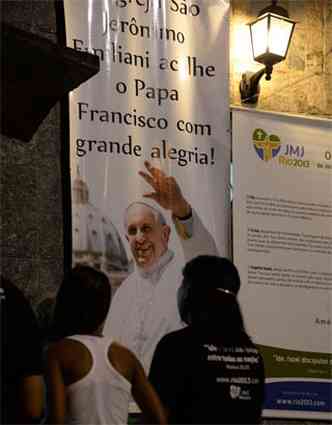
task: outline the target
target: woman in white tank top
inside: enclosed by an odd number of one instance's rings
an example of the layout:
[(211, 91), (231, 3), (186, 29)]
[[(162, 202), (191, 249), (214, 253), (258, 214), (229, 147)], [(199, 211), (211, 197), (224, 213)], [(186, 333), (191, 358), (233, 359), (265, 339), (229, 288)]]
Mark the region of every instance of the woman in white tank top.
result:
[(109, 308), (111, 297), (111, 288), (106, 275), (87, 266), (78, 266), (73, 269), (63, 283), (58, 293), (54, 318), (55, 332), (63, 338), (50, 345), (47, 355), (47, 377), (48, 385), (50, 422), (60, 424), (123, 424), (127, 423), (129, 400), (132, 395), (147, 419), (153, 423), (166, 423), (166, 416), (157, 394), (147, 380), (143, 368), (135, 356), (127, 349), (102, 335), (103, 324)]

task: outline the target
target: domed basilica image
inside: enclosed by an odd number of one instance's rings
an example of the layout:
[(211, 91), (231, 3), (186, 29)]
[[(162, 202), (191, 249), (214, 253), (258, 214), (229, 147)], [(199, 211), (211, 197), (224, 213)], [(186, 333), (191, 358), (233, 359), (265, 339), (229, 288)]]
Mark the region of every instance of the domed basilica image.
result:
[(111, 220), (92, 204), (89, 201), (89, 190), (88, 186), (82, 179), (78, 169), (77, 174), (72, 186), (72, 233), (73, 257), (72, 259), (73, 267), (78, 264), (89, 265), (107, 274), (113, 290), (115, 291), (132, 270), (134, 264), (129, 260), (119, 233)]

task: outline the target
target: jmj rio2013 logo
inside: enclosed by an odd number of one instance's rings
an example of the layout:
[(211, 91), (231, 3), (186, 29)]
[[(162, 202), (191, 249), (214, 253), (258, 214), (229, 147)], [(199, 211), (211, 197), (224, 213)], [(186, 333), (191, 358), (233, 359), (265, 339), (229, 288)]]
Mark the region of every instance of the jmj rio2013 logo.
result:
[(259, 158), (267, 162), (276, 156), (277, 156), (281, 148), (281, 142), (279, 137), (273, 134), (269, 135), (262, 129), (259, 128), (254, 130), (253, 135), (253, 144), (256, 152)]
[(296, 145), (290, 144), (282, 145), (280, 137), (274, 134), (268, 134), (265, 130), (258, 128), (254, 130), (252, 138), (255, 151), (258, 157), (262, 160), (266, 162), (278, 157), (278, 164), (282, 166), (308, 168), (311, 166), (311, 161), (304, 159), (305, 150), (303, 145)]

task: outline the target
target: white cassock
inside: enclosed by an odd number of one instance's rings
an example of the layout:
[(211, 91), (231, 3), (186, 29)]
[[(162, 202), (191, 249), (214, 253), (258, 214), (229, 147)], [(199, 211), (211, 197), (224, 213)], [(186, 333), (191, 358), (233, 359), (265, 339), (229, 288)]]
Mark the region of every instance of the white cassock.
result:
[[(177, 303), (177, 291), (182, 281), (182, 270), (184, 265), (171, 250), (167, 250), (150, 272), (145, 272), (136, 267), (134, 272), (129, 275), (116, 292), (114, 297), (105, 323), (104, 334), (112, 337), (117, 341), (134, 352), (142, 364), (147, 374), (148, 374), (155, 349), (158, 342), (167, 333), (181, 328), (185, 325), (180, 318)], [(181, 244), (186, 262), (199, 255), (218, 255), (215, 243), (211, 235), (204, 226), (196, 212), (192, 209), (192, 217), (186, 220), (173, 219)]]

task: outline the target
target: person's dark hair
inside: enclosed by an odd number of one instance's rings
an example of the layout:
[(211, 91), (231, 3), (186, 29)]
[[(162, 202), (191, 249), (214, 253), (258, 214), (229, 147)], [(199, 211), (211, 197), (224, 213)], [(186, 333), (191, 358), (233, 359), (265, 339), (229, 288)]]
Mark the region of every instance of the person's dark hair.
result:
[(212, 289), (219, 288), (230, 291), (236, 295), (237, 295), (241, 285), (238, 271), (235, 265), (229, 260), (227, 258), (209, 255), (202, 255), (193, 259), (186, 264), (183, 270), (183, 276), (188, 278), (192, 283), (192, 287), (204, 290), (210, 288)]
[(242, 313), (237, 298), (237, 294), (240, 288), (240, 278), (236, 267), (231, 261), (225, 258), (214, 256), (198, 256), (186, 264), (183, 270), (184, 283), (188, 289), (188, 302), (187, 307), (191, 323), (195, 328), (199, 329), (205, 334), (212, 334), (230, 342), (236, 341), (249, 338), (246, 333)]
[(91, 266), (79, 265), (74, 268), (66, 275), (57, 295), (53, 319), (53, 332), (55, 337), (63, 337), (76, 334), (90, 334), (97, 330), (106, 318), (109, 308), (111, 300), (111, 287), (107, 276), (103, 273), (94, 269)]

